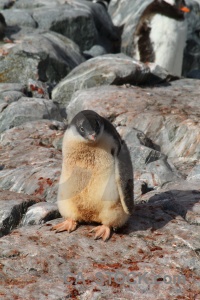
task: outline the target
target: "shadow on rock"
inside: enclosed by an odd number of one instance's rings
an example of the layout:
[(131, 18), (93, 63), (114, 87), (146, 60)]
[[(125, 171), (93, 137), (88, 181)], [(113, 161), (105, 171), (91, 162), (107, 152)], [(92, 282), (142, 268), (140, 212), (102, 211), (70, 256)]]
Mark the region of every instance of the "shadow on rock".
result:
[(181, 217), (183, 220), (192, 225), (200, 225), (200, 190), (170, 190), (165, 192), (159, 193), (149, 198), (148, 202), (135, 204), (135, 211), (127, 224), (124, 228), (119, 230), (125, 234), (129, 234), (137, 231), (151, 229), (152, 232), (162, 228), (166, 225), (171, 221), (176, 219), (177, 217)]

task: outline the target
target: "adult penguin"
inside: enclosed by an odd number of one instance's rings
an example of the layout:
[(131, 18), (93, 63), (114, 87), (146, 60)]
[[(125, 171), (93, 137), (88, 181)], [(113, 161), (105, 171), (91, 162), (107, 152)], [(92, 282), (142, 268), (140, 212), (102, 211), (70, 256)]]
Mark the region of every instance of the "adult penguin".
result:
[(185, 5), (185, 0), (155, 0), (149, 4), (143, 12), (140, 18), (135, 31), (134, 44), (135, 44), (133, 57), (143, 62), (154, 62), (167, 70), (171, 74), (177, 76), (181, 76), (182, 68), (183, 54), (185, 46), (187, 31), (187, 25), (184, 14), (190, 11)]

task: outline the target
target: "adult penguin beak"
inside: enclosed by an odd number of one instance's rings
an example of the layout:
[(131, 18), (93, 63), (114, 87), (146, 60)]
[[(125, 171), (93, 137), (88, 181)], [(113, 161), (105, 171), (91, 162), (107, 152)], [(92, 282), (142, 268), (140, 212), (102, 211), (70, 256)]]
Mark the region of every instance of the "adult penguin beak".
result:
[(181, 11), (186, 13), (190, 12), (190, 9), (188, 7), (184, 6), (180, 7), (180, 9)]

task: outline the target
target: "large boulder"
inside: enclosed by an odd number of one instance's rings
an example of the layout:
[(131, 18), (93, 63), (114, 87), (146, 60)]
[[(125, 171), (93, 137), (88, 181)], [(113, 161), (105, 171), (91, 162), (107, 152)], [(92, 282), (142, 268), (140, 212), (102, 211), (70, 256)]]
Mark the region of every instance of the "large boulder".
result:
[(115, 85), (132, 84), (136, 85), (149, 84), (155, 84), (170, 79), (169, 74), (165, 70), (154, 64), (149, 64), (149, 65), (141, 63), (123, 54), (108, 54), (102, 56), (91, 59), (83, 63), (70, 72), (70, 74), (63, 79), (54, 89), (52, 92), (52, 97), (54, 101), (58, 102), (62, 106), (67, 104), (70, 100), (74, 92), (82, 89), (100, 86), (103, 85)]
[(27, 84), (28, 79), (39, 80), (46, 82), (57, 83), (60, 79), (64, 77), (75, 67), (85, 60), (81, 54), (78, 46), (74, 42), (63, 36), (52, 32), (38, 31), (38, 33), (29, 34), (15, 43), (9, 44), (2, 46), (2, 52), (3, 54), (0, 58), (0, 82), (19, 83)]
[(58, 106), (51, 100), (33, 98), (23, 97), (21, 99), (16, 102), (11, 103), (10, 105), (6, 107), (0, 115), (0, 133), (6, 130), (17, 126), (27, 122), (30, 121), (38, 120), (43, 119), (47, 119), (62, 120)]

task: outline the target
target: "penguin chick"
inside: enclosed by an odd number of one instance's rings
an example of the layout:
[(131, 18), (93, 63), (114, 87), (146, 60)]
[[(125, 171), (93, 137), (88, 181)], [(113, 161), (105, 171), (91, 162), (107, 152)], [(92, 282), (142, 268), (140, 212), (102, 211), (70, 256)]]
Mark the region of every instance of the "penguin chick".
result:
[(191, 11), (185, 5), (185, 0), (155, 0), (150, 4), (148, 5), (141, 16), (135, 32), (135, 58), (143, 62), (153, 62), (168, 70), (169, 73), (176, 76), (181, 76), (184, 48), (186, 43), (187, 29), (187, 24), (185, 20), (185, 13)]
[(110, 238), (112, 228), (117, 228), (123, 226), (127, 221), (133, 210), (134, 205), (133, 200), (133, 173), (131, 161), (127, 147), (114, 127), (110, 122), (93, 111), (89, 110), (85, 110), (78, 113), (72, 120), (64, 135), (62, 151), (63, 155), (62, 170), (59, 184), (58, 197), (57, 201), (59, 210), (61, 214), (67, 220), (52, 227), (58, 232), (66, 230), (70, 232), (76, 229), (79, 222), (96, 222), (101, 224), (90, 231), (95, 233), (95, 239), (101, 238), (105, 241)]

